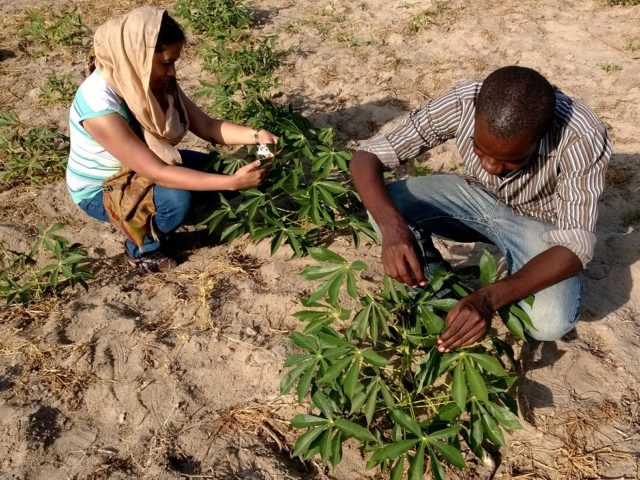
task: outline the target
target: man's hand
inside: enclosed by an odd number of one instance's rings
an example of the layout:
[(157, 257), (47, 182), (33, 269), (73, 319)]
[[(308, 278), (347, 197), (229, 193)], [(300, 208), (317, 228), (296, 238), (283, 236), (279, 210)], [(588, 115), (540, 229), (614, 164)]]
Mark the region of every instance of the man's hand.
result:
[(481, 289), (460, 300), (447, 316), (447, 327), (437, 340), (438, 348), (439, 352), (448, 352), (454, 349), (472, 344), (484, 336), (488, 332), (495, 309), (492, 307), (489, 295), (487, 295), (486, 290)]
[(425, 285), (425, 279), (419, 258), (416, 252), (415, 238), (408, 226), (403, 222), (398, 222), (393, 227), (387, 228), (381, 226), (383, 239), (382, 250), (382, 261), (384, 268), (386, 274), (398, 281), (411, 286), (416, 287)]

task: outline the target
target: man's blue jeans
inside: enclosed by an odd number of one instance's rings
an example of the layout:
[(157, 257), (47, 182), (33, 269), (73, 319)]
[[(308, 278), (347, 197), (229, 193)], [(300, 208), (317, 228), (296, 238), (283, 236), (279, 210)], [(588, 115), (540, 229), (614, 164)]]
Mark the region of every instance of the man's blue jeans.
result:
[[(505, 257), (509, 273), (515, 272), (534, 257), (552, 246), (542, 239), (543, 233), (556, 228), (555, 225), (515, 214), (495, 197), (481, 188), (471, 185), (457, 174), (415, 177), (389, 184), (388, 190), (393, 202), (414, 232), (423, 250), (425, 262), (437, 265), (443, 262), (441, 255), (434, 246), (430, 235), (434, 235), (461, 242), (483, 242), (495, 244)], [(579, 314), (581, 282), (577, 275), (535, 294), (533, 308), (520, 301), (520, 306), (528, 312), (536, 329), (528, 333), (535, 339), (552, 341), (560, 338), (575, 327)]]
[[(194, 203), (194, 192), (186, 190), (173, 189), (155, 185), (153, 198), (156, 210), (153, 221), (160, 238), (158, 242), (151, 237), (146, 236), (141, 247), (136, 246), (131, 240), (127, 239), (124, 244), (128, 254), (134, 258), (139, 258), (143, 255), (158, 250), (165, 238), (183, 224)], [(101, 191), (91, 198), (80, 202), (79, 207), (90, 216), (101, 221), (109, 221), (108, 216), (103, 204), (103, 192)], [(206, 153), (185, 150), (181, 150), (182, 162), (185, 167), (201, 170), (205, 168), (209, 157)]]

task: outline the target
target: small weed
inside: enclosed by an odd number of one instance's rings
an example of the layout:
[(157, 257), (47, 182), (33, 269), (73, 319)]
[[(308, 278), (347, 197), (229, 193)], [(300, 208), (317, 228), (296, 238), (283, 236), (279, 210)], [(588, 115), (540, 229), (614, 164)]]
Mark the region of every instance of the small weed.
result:
[(606, 4), (610, 6), (631, 6), (640, 5), (640, 0), (606, 0)]
[(414, 33), (416, 33), (421, 30), (425, 28), (436, 24), (435, 16), (433, 12), (424, 11), (420, 12), (412, 17), (409, 22), (409, 30)]
[(432, 0), (432, 9), (419, 12), (410, 18), (408, 26), (411, 33), (416, 33), (423, 29), (431, 26), (440, 24), (443, 16), (447, 9), (447, 8), (444, 2), (440, 0)]
[(47, 76), (47, 80), (41, 88), (40, 99), (45, 105), (62, 104), (70, 104), (77, 88), (76, 84), (69, 75), (63, 75), (59, 76), (54, 72), (53, 72)]
[(28, 128), (19, 120), (15, 112), (1, 112), (0, 117), (0, 149), (3, 153), (3, 163), (0, 177), (3, 183), (11, 186), (23, 183), (31, 185), (55, 181), (63, 177), (68, 154), (69, 139), (54, 128), (43, 126)]
[(353, 37), (345, 33), (339, 33), (336, 38), (337, 42), (345, 43), (350, 48), (361, 46), (366, 46), (371, 45), (375, 42), (373, 39), (362, 39), (355, 37)]
[(47, 48), (51, 48), (58, 45), (71, 46), (77, 46), (82, 44), (82, 38), (90, 34), (90, 30), (84, 25), (79, 14), (74, 9), (65, 13), (52, 15), (51, 17), (45, 17), (43, 13), (37, 10), (28, 10), (27, 15), (28, 26), (21, 31), (20, 35), (31, 42), (39, 44)]
[(635, 36), (637, 37), (627, 37), (625, 40), (623, 47), (624, 49), (629, 51), (633, 53), (634, 52), (638, 50), (640, 50), (640, 37)]
[(290, 34), (296, 34), (300, 32), (300, 23), (298, 22), (292, 22), (290, 23), (284, 27), (284, 31)]
[(411, 175), (414, 176), (426, 176), (433, 175), (434, 172), (428, 167), (426, 167), (420, 164), (420, 162), (416, 159), (414, 159), (411, 165)]
[(640, 209), (634, 208), (624, 212), (622, 219), (623, 226), (627, 227), (636, 224), (640, 223)]
[(347, 17), (345, 13), (343, 12), (332, 11), (330, 14), (328, 14), (332, 22), (337, 23), (342, 23), (346, 21)]
[(616, 64), (612, 63), (601, 63), (603, 64), (599, 64), (600, 68), (606, 72), (606, 73), (610, 73), (622, 70), (622, 69), (623, 68)]
[[(7, 305), (14, 303), (27, 304), (41, 300), (48, 294), (57, 292), (68, 286), (72, 287), (78, 284), (88, 289), (86, 280), (93, 277), (88, 267), (86, 253), (81, 249), (79, 244), (69, 244), (68, 240), (56, 233), (65, 225), (58, 223), (50, 227), (39, 226), (38, 237), (28, 253), (15, 252), (3, 247), (0, 262), (0, 298), (4, 298)], [(49, 263), (44, 266), (40, 267), (47, 259)]]

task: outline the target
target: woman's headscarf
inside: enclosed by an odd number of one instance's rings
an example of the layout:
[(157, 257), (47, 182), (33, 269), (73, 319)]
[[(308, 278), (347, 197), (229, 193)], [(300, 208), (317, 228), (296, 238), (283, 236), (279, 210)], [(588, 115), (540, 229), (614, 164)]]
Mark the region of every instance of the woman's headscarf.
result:
[(184, 94), (178, 86), (167, 90), (168, 109), (163, 111), (151, 90), (149, 84), (153, 58), (163, 15), (165, 10), (148, 6), (143, 6), (119, 17), (109, 20), (97, 29), (94, 38), (95, 64), (100, 74), (124, 101), (142, 127), (145, 140), (150, 149), (164, 161), (170, 164), (181, 163), (180, 155), (175, 147), (188, 131), (188, 119), (183, 98)]

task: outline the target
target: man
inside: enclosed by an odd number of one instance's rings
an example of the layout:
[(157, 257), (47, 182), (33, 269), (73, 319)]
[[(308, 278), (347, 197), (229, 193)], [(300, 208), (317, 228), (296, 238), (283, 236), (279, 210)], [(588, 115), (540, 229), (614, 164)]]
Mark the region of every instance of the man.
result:
[[(447, 266), (431, 240), (433, 234), (461, 242), (478, 241), (494, 243), (506, 258), (509, 275), (480, 289), (460, 301), (447, 315), (447, 327), (438, 340), (438, 349), (443, 352), (474, 343), (487, 333), (494, 311), (536, 293), (532, 309), (523, 303), (536, 329), (528, 333), (538, 340), (556, 340), (575, 327), (579, 312), (580, 284), (578, 274), (592, 258), (596, 239), (597, 202), (604, 186), (606, 167), (611, 154), (611, 147), (605, 126), (587, 106), (557, 90), (540, 73), (528, 68), (509, 66), (494, 71), (484, 80), (459, 85), (419, 110), (412, 111), (405, 120), (385, 134), (370, 139), (355, 154), (350, 166), (355, 186), (364, 204), (379, 227), (382, 238), (382, 260), (386, 274), (413, 287), (425, 286), (425, 274)], [(384, 186), (383, 169), (394, 167), (426, 150), (454, 137), (464, 164), (464, 173), (416, 177)]]

